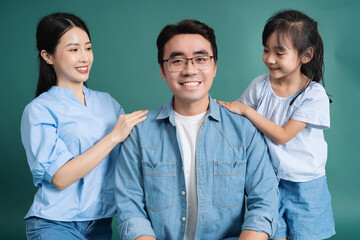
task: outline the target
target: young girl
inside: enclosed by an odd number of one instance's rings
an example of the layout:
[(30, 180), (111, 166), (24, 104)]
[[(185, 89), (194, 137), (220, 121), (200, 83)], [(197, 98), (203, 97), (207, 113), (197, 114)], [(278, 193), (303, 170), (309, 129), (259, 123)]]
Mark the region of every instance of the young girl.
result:
[(300, 12), (291, 10), (278, 13), (268, 20), (263, 31), (262, 40), (264, 48), (263, 60), (270, 72), (268, 74), (257, 77), (238, 100), (232, 103), (219, 101), (221, 105), (233, 112), (246, 116), (265, 135), (272, 158), (274, 167), (279, 179), (280, 201), (280, 220), (283, 226), (272, 238), (277, 239), (323, 239), (328, 238), (334, 234), (334, 223), (331, 205), (331, 200), (327, 185), (325, 173), (325, 166), (327, 158), (327, 145), (324, 139), (323, 130), (330, 127), (329, 106), (329, 99), (323, 87), (319, 82), (323, 79), (323, 44), (317, 28), (317, 22)]
[(50, 239), (54, 240), (79, 239), (111, 239), (112, 230), (111, 225), (112, 217), (116, 215), (116, 206), (114, 196), (114, 169), (119, 150), (119, 143), (126, 139), (133, 126), (145, 119), (146, 111), (138, 111), (124, 116), (123, 108), (108, 94), (94, 91), (83, 85), (88, 78), (93, 61), (93, 56), (89, 31), (83, 21), (74, 15), (65, 13), (57, 13), (46, 16), (39, 22), (36, 35), (40, 70), (35, 99), (24, 110), (21, 125), (21, 135), (35, 186), (39, 188), (35, 196), (34, 201), (25, 219), (28, 239)]

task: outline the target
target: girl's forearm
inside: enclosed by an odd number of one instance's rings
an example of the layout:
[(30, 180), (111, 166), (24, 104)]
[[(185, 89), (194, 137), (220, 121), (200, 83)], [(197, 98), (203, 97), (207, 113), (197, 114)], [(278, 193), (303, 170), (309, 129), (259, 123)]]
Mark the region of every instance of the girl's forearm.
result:
[(294, 120), (289, 120), (284, 127), (282, 127), (271, 121), (267, 119), (258, 113), (251, 107), (247, 107), (245, 113), (244, 111), (244, 116), (248, 118), (261, 132), (269, 138), (276, 143), (281, 144), (285, 144), (294, 137), (307, 125), (306, 123)]

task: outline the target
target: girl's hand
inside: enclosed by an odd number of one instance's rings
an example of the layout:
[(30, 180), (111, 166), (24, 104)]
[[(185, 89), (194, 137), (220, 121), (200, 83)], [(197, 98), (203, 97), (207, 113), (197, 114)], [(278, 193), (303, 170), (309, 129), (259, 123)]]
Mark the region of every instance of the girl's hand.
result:
[(149, 110), (140, 110), (129, 114), (124, 114), (119, 117), (115, 126), (111, 133), (114, 140), (119, 143), (124, 141), (128, 136), (135, 125), (145, 120), (146, 118), (145, 114), (147, 114)]
[(236, 113), (240, 115), (245, 115), (245, 113), (249, 107), (249, 106), (246, 105), (238, 101), (229, 102), (217, 101), (219, 104), (228, 110), (234, 113)]

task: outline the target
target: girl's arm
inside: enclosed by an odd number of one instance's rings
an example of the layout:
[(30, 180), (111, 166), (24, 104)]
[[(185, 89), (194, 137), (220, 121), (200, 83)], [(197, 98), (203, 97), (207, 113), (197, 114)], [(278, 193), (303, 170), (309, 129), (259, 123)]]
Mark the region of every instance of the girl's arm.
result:
[(260, 131), (273, 141), (279, 144), (285, 144), (299, 133), (303, 129), (307, 126), (307, 123), (291, 119), (286, 123), (284, 127), (278, 125), (267, 119), (258, 113), (252, 108), (238, 101), (228, 102), (218, 101), (218, 103), (230, 111), (244, 116), (248, 118)]
[(59, 169), (55, 173), (52, 178), (52, 183), (57, 189), (62, 190), (66, 188), (73, 183), (86, 175), (96, 167), (111, 151), (117, 144), (124, 141), (128, 136), (133, 127), (137, 124), (145, 120), (147, 116), (143, 116), (147, 113), (147, 110), (142, 110), (140, 111), (136, 111), (130, 114), (120, 115), (114, 128), (110, 133), (101, 139), (101, 140), (88, 150), (82, 154), (70, 160), (66, 163)]

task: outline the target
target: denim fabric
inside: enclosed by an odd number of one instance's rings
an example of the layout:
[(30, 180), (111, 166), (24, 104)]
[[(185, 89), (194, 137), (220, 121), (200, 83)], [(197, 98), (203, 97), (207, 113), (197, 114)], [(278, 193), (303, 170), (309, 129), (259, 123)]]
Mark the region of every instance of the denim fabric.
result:
[(44, 240), (48, 239), (55, 240), (111, 240), (112, 234), (112, 228), (111, 226), (112, 218), (108, 218), (91, 221), (76, 221), (70, 222), (56, 221), (48, 220), (36, 217), (31, 217), (25, 220), (26, 224), (26, 231), (27, 239), (32, 240)]
[[(271, 235), (277, 230), (278, 202), (277, 180), (269, 156), (267, 146), (262, 135), (247, 119), (238, 115), (231, 113), (214, 102), (210, 96), (210, 104), (208, 114), (200, 130), (196, 144), (196, 164), (198, 215), (195, 239), (214, 239), (237, 238), (243, 229), (248, 229), (267, 233)], [(142, 235), (151, 235), (159, 239), (184, 239), (187, 215), (186, 188), (183, 168), (181, 143), (174, 118), (173, 102), (169, 103), (148, 113), (147, 120), (137, 125), (123, 144), (115, 172), (116, 195), (116, 201), (119, 213), (119, 232), (122, 240), (133, 239)], [(247, 212), (245, 212), (245, 194), (247, 194)]]
[(306, 182), (294, 182), (283, 180), (281, 180), (279, 185), (280, 197), (280, 220), (282, 226), (272, 239), (279, 239), (287, 237), (293, 240), (315, 240), (328, 238), (335, 234), (335, 227), (331, 204), (331, 198), (328, 189), (326, 176), (324, 176), (314, 180)]

